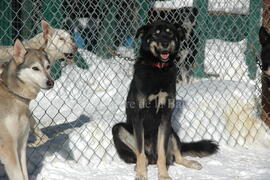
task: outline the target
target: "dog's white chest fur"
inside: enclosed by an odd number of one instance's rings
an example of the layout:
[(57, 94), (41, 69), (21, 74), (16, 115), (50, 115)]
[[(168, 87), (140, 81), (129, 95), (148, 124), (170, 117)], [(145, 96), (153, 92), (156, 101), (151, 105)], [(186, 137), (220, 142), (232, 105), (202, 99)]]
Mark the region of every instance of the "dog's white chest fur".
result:
[(167, 96), (168, 98), (168, 94), (169, 93), (165, 92), (160, 91), (160, 92), (156, 94), (152, 94), (148, 96), (148, 101), (150, 102), (154, 100), (157, 101), (156, 108), (156, 112), (157, 114), (159, 110), (161, 105), (165, 105), (166, 104)]
[(22, 137), (28, 134), (28, 133), (30, 129), (29, 117), (26, 114), (20, 115), (16, 113), (8, 115), (5, 119), (5, 127), (6, 127), (8, 131), (11, 136), (17, 136), (14, 138)]

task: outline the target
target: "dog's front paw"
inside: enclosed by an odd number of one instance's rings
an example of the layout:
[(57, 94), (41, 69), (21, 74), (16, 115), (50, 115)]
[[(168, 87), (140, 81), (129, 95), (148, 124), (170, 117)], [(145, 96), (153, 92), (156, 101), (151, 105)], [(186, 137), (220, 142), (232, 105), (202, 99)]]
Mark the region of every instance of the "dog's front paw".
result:
[(42, 144), (46, 143), (49, 139), (44, 133), (43, 136), (40, 138), (42, 139), (40, 139)]
[(157, 179), (162, 180), (172, 180), (172, 178), (167, 175), (165, 176), (159, 175), (159, 178)]
[(191, 160), (189, 161), (190, 167), (190, 168), (199, 170), (202, 169), (202, 166), (199, 162)]
[(148, 180), (147, 175), (145, 174), (136, 174), (135, 179), (136, 180)]
[(46, 143), (49, 139), (45, 134), (43, 135), (41, 136), (43, 137), (40, 137), (36, 136), (36, 138), (35, 142), (28, 144), (29, 147), (33, 147), (31, 148), (37, 147), (41, 145)]
[(34, 148), (38, 146), (34, 143), (30, 143), (26, 145), (29, 146), (27, 147)]

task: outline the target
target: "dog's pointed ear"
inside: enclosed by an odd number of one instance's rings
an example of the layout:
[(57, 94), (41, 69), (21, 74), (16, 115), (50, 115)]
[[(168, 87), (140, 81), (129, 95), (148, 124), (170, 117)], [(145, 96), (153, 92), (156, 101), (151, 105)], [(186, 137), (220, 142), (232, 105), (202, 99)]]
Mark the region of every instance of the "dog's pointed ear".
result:
[(144, 25), (139, 28), (136, 33), (135, 38), (140, 39), (138, 38), (142, 38), (142, 37), (145, 33), (146, 32), (149, 30), (150, 26), (149, 24), (145, 25)]
[(24, 57), (26, 53), (26, 50), (22, 43), (19, 39), (16, 39), (14, 46), (14, 53), (13, 58), (17, 65), (22, 64), (24, 61)]
[(48, 39), (48, 35), (52, 36), (54, 31), (54, 30), (47, 21), (43, 20), (41, 20), (41, 23), (43, 35), (44, 39)]
[(270, 35), (267, 31), (265, 27), (262, 26), (260, 29), (259, 34), (259, 39), (261, 44), (263, 45), (268, 42), (270, 42)]
[(38, 50), (44, 51), (48, 44), (48, 39), (45, 38), (45, 41), (42, 45)]
[(181, 41), (183, 41), (185, 39), (186, 33), (186, 29), (181, 25), (183, 24), (175, 23), (174, 25), (178, 33), (179, 39)]

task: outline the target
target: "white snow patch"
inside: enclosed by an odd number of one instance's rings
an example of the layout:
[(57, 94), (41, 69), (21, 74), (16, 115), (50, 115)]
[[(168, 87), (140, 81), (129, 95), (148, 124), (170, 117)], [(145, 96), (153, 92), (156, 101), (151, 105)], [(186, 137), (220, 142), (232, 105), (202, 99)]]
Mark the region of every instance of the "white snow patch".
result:
[[(241, 148), (233, 148), (226, 146), (221, 146), (221, 149), (219, 153), (210, 157), (200, 159), (198, 158), (191, 158), (198, 161), (203, 165), (203, 170), (197, 170), (189, 169), (179, 165), (170, 166), (169, 171), (170, 176), (175, 180), (183, 180), (181, 179), (190, 180), (211, 180), (209, 179), (218, 180), (236, 179), (239, 180), (268, 180), (270, 175), (270, 157), (268, 149), (248, 150)], [(129, 180), (134, 179), (135, 175), (134, 170), (134, 165), (128, 165), (117, 159), (109, 164), (102, 165), (97, 168), (89, 166), (82, 166), (81, 164), (77, 164), (72, 161), (68, 161), (62, 162), (57, 159), (53, 162), (45, 164), (37, 178), (37, 180), (49, 179), (50, 180), (57, 180), (61, 179), (70, 180)], [(154, 164), (147, 167), (149, 180), (153, 180), (157, 179), (157, 168)]]
[[(248, 14), (249, 10), (249, 1), (245, 0), (229, 0), (231, 1), (225, 0), (209, 0), (208, 7), (208, 11), (221, 11), (239, 14)], [(177, 9), (182, 7), (193, 6), (193, 0), (186, 0), (182, 1), (178, 0), (168, 0), (164, 1), (155, 1), (154, 6), (154, 8), (167, 9)]]

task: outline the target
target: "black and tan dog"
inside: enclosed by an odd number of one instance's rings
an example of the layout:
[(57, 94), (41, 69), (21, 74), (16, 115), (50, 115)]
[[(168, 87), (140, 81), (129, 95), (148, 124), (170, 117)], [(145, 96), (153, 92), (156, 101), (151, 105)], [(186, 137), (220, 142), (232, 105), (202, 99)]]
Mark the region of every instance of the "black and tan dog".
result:
[(198, 142), (182, 143), (171, 125), (171, 117), (175, 105), (176, 93), (176, 67), (173, 62), (176, 57), (185, 34), (181, 26), (168, 23), (164, 21), (157, 21), (151, 24), (145, 25), (138, 29), (136, 37), (141, 39), (140, 53), (134, 66), (134, 76), (130, 86), (130, 89), (128, 94), (126, 107), (127, 121), (124, 123), (119, 123), (114, 126), (112, 130), (114, 142), (115, 146), (120, 157), (127, 163), (136, 163), (136, 180), (147, 180), (147, 164), (157, 164), (159, 173), (159, 180), (167, 180), (171, 179), (168, 174), (166, 166), (175, 162), (190, 168), (201, 169), (202, 167), (198, 162), (184, 159), (182, 155), (187, 154), (195, 156), (204, 156), (212, 154), (218, 150), (218, 146), (211, 141), (203, 140)]

